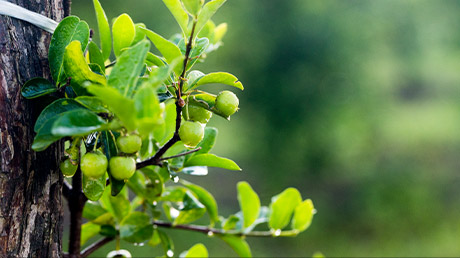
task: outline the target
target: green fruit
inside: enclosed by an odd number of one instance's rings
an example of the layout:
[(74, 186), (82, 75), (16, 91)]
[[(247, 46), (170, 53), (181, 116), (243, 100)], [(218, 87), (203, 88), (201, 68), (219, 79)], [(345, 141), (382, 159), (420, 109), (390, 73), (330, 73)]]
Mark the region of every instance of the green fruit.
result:
[(183, 143), (188, 147), (194, 147), (200, 143), (204, 136), (204, 129), (202, 125), (198, 122), (184, 121), (179, 130), (179, 135)]
[(82, 157), (80, 165), (81, 170), (83, 174), (89, 177), (94, 178), (99, 178), (103, 176), (106, 172), (107, 170), (108, 162), (106, 157), (104, 154), (100, 153), (90, 152), (92, 153), (87, 153)]
[(239, 100), (235, 94), (233, 92), (229, 91), (223, 91), (218, 94), (218, 95), (216, 99), (216, 103), (215, 105), (217, 109), (227, 116), (231, 116), (232, 115), (238, 110)]
[(136, 169), (136, 163), (134, 159), (130, 157), (124, 157), (118, 156), (110, 159), (109, 163), (109, 167), (111, 175), (116, 179), (119, 180), (126, 180), (128, 179), (135, 173)]
[(142, 143), (142, 139), (137, 135), (131, 135), (127, 136), (122, 136), (117, 139), (117, 145), (120, 151), (124, 153), (130, 154), (138, 152), (141, 148)]
[(71, 159), (67, 159), (60, 163), (60, 169), (62, 173), (65, 177), (71, 177), (75, 174), (78, 167), (78, 165), (73, 165), (70, 160)]
[(184, 114), (185, 116), (187, 112), (188, 114), (188, 120), (202, 123), (203, 124), (207, 124), (212, 116), (212, 112), (209, 111), (203, 108), (191, 105), (188, 105), (184, 112)]

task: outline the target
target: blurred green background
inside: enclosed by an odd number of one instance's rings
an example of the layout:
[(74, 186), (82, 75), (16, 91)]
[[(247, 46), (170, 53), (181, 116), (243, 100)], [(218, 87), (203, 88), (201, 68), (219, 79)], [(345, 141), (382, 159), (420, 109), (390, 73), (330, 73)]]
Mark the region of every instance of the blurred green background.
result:
[[(459, 256), (460, 249), (460, 1), (390, 0), (383, 1), (275, 0), (229, 0), (214, 18), (215, 23), (228, 22), (230, 30), (224, 39), (225, 45), (196, 68), (204, 72), (227, 71), (236, 75), (245, 85), (245, 92), (236, 92), (240, 98), (240, 112), (233, 116), (231, 123), (215, 117), (210, 124), (219, 127), (219, 137), (214, 153), (234, 159), (244, 169), (241, 173), (212, 169), (207, 177), (187, 178), (208, 188), (217, 198), (221, 214), (226, 216), (237, 211), (236, 182), (247, 180), (260, 195), (263, 204), (268, 205), (272, 196), (291, 186), (298, 188), (304, 198), (311, 198), (318, 211), (310, 229), (296, 238), (278, 239), (248, 239), (255, 257), (308, 256), (319, 250), (329, 257), (342, 256)], [(179, 32), (179, 28), (160, 0), (101, 0), (110, 20), (124, 12), (131, 14), (135, 22), (143, 22), (151, 29), (167, 37)], [(175, 238), (176, 254), (201, 240), (206, 244), (212, 256), (234, 256), (233, 251), (218, 239), (187, 232), (170, 231)], [(91, 0), (73, 0), (72, 13), (88, 21), (91, 27), (97, 28)], [(133, 247), (133, 256), (151, 256), (162, 253), (159, 247)], [(114, 243), (94, 255), (105, 256)]]

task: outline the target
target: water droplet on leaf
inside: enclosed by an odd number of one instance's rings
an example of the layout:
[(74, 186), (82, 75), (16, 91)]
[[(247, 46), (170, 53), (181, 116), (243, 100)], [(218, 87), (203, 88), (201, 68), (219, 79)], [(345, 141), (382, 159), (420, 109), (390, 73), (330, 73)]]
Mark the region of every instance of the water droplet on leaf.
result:
[(168, 250), (166, 253), (167, 257), (173, 257), (174, 253), (172, 250)]

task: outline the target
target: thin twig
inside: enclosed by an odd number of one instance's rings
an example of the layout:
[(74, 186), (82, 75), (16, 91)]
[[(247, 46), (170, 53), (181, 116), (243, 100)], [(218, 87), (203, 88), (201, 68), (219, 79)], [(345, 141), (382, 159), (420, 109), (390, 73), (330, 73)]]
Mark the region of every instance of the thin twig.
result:
[(88, 256), (95, 251), (106, 244), (114, 240), (114, 238), (106, 237), (95, 242), (82, 251), (80, 255), (82, 257), (80, 258), (84, 258)]
[(108, 68), (115, 65), (116, 63), (116, 61), (114, 61), (110, 63), (105, 66), (105, 68)]
[(285, 236), (283, 237), (292, 236), (296, 236), (299, 232), (292, 230), (280, 232), (279, 234), (275, 234), (274, 232), (270, 231), (257, 231), (247, 232), (247, 233), (235, 230), (227, 230), (227, 231), (220, 229), (210, 228), (205, 226), (195, 225), (173, 225), (172, 223), (161, 221), (155, 221), (154, 224), (155, 226), (174, 229), (179, 229), (197, 232), (202, 233), (209, 235), (232, 235), (236, 236), (259, 237), (274, 237)]
[(175, 155), (167, 157), (161, 158), (160, 161), (176, 158), (178, 157), (185, 156), (187, 155), (198, 151), (201, 150), (201, 147), (198, 147), (198, 148), (185, 152)]

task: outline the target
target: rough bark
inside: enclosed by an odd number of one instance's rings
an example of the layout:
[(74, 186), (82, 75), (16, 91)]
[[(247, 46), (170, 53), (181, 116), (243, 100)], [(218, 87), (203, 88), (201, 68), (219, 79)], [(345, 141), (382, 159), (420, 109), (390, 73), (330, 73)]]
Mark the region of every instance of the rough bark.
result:
[[(0, 15), (0, 199), (0, 257), (57, 257), (62, 255), (62, 224), (63, 216), (61, 191), (63, 178), (58, 168), (63, 146), (59, 143), (54, 145), (43, 152), (36, 153), (31, 148), (34, 135), (33, 126), (35, 120), (41, 109), (38, 101), (29, 101), (21, 97), (20, 88), (30, 78), (41, 76), (50, 79), (47, 59), (50, 34), (28, 23)], [(58, 21), (64, 17), (64, 6), (62, 0), (8, 0), (14, 3)]]

